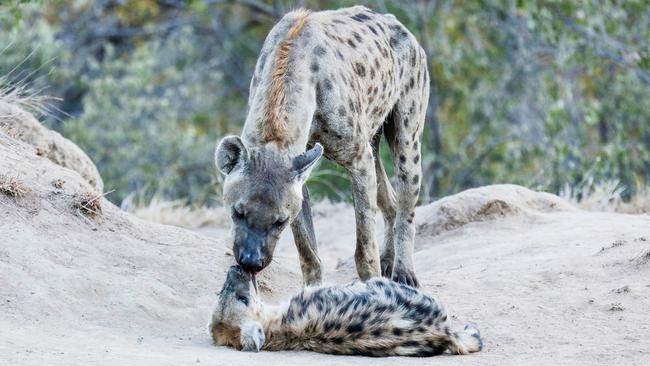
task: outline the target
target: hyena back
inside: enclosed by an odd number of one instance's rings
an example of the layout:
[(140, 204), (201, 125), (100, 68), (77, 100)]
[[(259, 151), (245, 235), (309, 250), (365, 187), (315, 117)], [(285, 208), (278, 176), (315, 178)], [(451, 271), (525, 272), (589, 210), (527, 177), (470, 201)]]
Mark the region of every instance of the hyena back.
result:
[(251, 282), (251, 275), (234, 265), (229, 271), (225, 284), (216, 301), (208, 328), (215, 344), (229, 346), (248, 351), (310, 350), (323, 353), (376, 356), (434, 356), (448, 351), (453, 354), (466, 354), (482, 350), (482, 341), (478, 329), (472, 324), (466, 325), (464, 330), (452, 330), (445, 310), (437, 300), (412, 287), (381, 278), (372, 279), (364, 283), (357, 282), (344, 286), (306, 288), (283, 305), (268, 307), (261, 302)]
[[(224, 201), (233, 211), (234, 256), (248, 272), (257, 272), (269, 265), (279, 233), (290, 224), (300, 256), (304, 283), (310, 285), (321, 283), (321, 267), (311, 218), (309, 196), (304, 183), (317, 160), (323, 155), (344, 167), (351, 175), (357, 229), (355, 259), (358, 274), (363, 281), (381, 274), (402, 283), (418, 286), (413, 268), (414, 210), (420, 190), (421, 174), (420, 142), (429, 92), (429, 81), (425, 54), (412, 34), (392, 15), (384, 15), (360, 6), (333, 11), (312, 12), (301, 10), (287, 14), (270, 32), (265, 41), (250, 85), (249, 110), (241, 138), (232, 136), (223, 139), (216, 150), (216, 164), (225, 175)], [(386, 138), (392, 154), (396, 175), (395, 190), (389, 180), (378, 154), (382, 134)], [(383, 214), (386, 225), (384, 249), (381, 256), (374, 232), (377, 205)]]

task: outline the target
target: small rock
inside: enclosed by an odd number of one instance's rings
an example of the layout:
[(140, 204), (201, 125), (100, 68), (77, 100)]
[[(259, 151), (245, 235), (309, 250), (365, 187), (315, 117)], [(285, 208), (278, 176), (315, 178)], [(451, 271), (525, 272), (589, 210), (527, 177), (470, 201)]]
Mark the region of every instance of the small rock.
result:
[(614, 289), (611, 291), (617, 294), (625, 293), (629, 293), (630, 291), (630, 289), (627, 285), (616, 289)]
[(623, 240), (618, 239), (620, 240), (616, 240), (608, 247), (601, 247), (600, 252), (603, 252), (609, 249), (622, 246), (627, 242)]
[(621, 303), (613, 303), (610, 308), (609, 311), (623, 311), (624, 309), (624, 308)]
[(626, 242), (623, 240), (617, 240), (613, 242), (611, 246), (612, 248), (620, 246), (623, 246)]

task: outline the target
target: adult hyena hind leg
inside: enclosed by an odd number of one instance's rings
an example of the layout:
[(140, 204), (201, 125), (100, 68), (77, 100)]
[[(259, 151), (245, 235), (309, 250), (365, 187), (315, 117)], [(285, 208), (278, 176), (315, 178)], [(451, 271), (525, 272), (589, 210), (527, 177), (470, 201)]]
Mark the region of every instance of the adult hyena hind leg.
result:
[(394, 227), (394, 241), (395, 253), (391, 280), (417, 287), (419, 286), (414, 270), (413, 257), (415, 229), (414, 219), (415, 209), (420, 191), (421, 177), (422, 173), (421, 164), (420, 139), (425, 119), (426, 105), (425, 95), (428, 96), (428, 82), (420, 88), (411, 88), (406, 91), (395, 106), (391, 114), (390, 119), (385, 127), (390, 128), (387, 132), (387, 138), (392, 151), (395, 168), (396, 180), (397, 208)]
[(377, 202), (384, 218), (385, 228), (384, 245), (380, 260), (382, 276), (390, 278), (392, 276), (394, 255), (394, 225), (396, 213), (396, 202), (395, 193), (384, 168), (379, 151), (382, 131), (384, 129), (380, 129), (373, 139), (372, 145), (377, 183)]
[(348, 169), (351, 173), (355, 211), (356, 227), (356, 240), (355, 261), (358, 274), (361, 280), (367, 280), (373, 277), (380, 276), (380, 265), (379, 250), (375, 236), (375, 219), (377, 203), (377, 182), (371, 144), (367, 144), (358, 152), (357, 156)]
[(304, 285), (309, 286), (319, 285), (322, 279), (321, 262), (318, 254), (317, 245), (310, 207), (310, 199), (308, 190), (306, 184), (303, 187), (303, 201), (301, 211), (291, 224), (292, 232), (296, 246), (298, 250), (301, 268), (303, 276)]

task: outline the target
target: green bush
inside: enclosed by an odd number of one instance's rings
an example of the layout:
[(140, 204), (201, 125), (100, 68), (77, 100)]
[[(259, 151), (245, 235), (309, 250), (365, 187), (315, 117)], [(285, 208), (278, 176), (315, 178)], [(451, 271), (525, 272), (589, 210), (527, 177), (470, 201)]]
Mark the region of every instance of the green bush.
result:
[(93, 65), (93, 72), (101, 76), (94, 79), (83, 80), (89, 90), (83, 100), (83, 114), (65, 122), (63, 128), (64, 134), (80, 145), (96, 162), (105, 181), (106, 190), (115, 190), (109, 197), (118, 202), (131, 192), (168, 197), (182, 197), (193, 202), (206, 202), (215, 192), (217, 177), (213, 162), (215, 139), (201, 130), (200, 126), (205, 115), (209, 115), (213, 101), (209, 92), (211, 85), (219, 85), (218, 71), (204, 70), (205, 74), (192, 72), (196, 80), (188, 80), (188, 70), (196, 66), (191, 60), (195, 51), (187, 36), (160, 42), (151, 42), (135, 51), (131, 57)]

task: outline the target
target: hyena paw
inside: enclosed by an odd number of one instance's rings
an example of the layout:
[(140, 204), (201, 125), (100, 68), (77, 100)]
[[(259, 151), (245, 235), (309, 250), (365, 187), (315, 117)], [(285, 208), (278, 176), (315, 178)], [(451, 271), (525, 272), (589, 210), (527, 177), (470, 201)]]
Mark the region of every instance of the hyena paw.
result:
[(382, 276), (387, 278), (391, 278), (393, 271), (393, 261), (394, 255), (390, 254), (391, 255), (382, 254), (380, 262), (381, 268), (381, 272)]
[(402, 266), (395, 266), (392, 273), (391, 279), (396, 282), (400, 283), (405, 284), (412, 287), (417, 288), (419, 287), (419, 283), (417, 279), (413, 270), (409, 268)]

